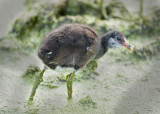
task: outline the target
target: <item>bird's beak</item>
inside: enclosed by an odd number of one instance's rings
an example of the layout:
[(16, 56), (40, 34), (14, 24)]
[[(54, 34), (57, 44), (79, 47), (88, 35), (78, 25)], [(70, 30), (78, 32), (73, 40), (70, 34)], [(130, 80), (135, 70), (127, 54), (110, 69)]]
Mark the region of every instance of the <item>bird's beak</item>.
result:
[(126, 39), (125, 37), (124, 40), (123, 46), (128, 49), (132, 51), (134, 50), (132, 46), (130, 45)]

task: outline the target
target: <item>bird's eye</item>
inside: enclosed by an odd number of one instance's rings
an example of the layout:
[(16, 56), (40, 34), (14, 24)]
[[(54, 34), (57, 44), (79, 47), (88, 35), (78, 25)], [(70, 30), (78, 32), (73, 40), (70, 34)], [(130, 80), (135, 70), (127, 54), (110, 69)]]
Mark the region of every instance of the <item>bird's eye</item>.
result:
[(121, 37), (119, 36), (118, 36), (115, 38), (119, 41), (121, 41)]

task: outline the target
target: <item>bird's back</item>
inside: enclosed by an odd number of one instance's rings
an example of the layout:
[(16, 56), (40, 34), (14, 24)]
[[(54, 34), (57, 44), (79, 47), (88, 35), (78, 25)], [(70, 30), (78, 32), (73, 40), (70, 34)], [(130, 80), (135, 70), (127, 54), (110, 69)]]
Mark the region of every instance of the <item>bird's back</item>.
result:
[(79, 68), (85, 65), (96, 53), (98, 49), (99, 42), (97, 33), (91, 27), (79, 24), (66, 24), (54, 30), (45, 37), (44, 40), (43, 40), (38, 52), (38, 55), (46, 65), (52, 68), (54, 68), (58, 65), (66, 67), (74, 67), (78, 69)]

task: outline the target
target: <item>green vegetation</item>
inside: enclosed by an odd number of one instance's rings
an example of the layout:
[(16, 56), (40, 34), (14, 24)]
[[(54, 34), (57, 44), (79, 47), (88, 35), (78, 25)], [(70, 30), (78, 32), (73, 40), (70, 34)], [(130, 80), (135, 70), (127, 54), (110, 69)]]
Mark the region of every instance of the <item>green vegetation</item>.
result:
[(41, 83), (41, 86), (48, 87), (49, 89), (58, 88), (58, 85), (55, 85), (50, 82), (46, 83)]
[(95, 109), (97, 108), (97, 102), (96, 104), (88, 94), (85, 98), (80, 99), (79, 103), (84, 106), (87, 107), (91, 107)]
[(130, 57), (133, 58), (141, 60), (151, 59), (152, 57), (157, 55), (157, 54), (160, 50), (160, 39), (157, 38), (153, 40), (149, 42), (149, 43), (138, 49), (139, 48), (135, 48), (135, 49), (131, 55), (130, 53)]
[(0, 41), (0, 50), (7, 51), (12, 51), (19, 50), (23, 48), (23, 46), (22, 46), (20, 41), (12, 37), (7, 38), (5, 37), (3, 38), (1, 38)]
[(25, 113), (30, 114), (37, 114), (37, 113), (39, 110), (39, 105), (37, 105), (30, 101), (29, 101), (24, 105), (25, 111)]
[[(155, 9), (153, 12), (152, 18), (148, 18), (144, 16), (143, 15), (143, 7), (144, 6), (140, 5), (139, 17), (136, 17), (131, 14), (122, 3), (117, 0), (114, 0), (107, 5), (106, 6), (102, 5), (103, 1), (103, 0), (96, 1), (95, 3), (93, 2), (88, 3), (88, 2), (77, 0), (79, 1), (71, 0), (67, 0), (57, 5), (55, 5), (51, 3), (44, 2), (37, 4), (33, 4), (35, 3), (31, 0), (27, 1), (30, 3), (28, 11), (25, 13), (14, 22), (11, 29), (8, 35), (18, 39), (22, 42), (24, 47), (25, 46), (29, 48), (29, 49), (33, 49), (37, 48), (41, 40), (44, 36), (45, 34), (59, 26), (65, 23), (79, 23), (91, 26), (98, 31), (99, 34), (101, 35), (112, 29), (117, 29), (124, 32), (127, 37), (129, 37), (137, 35), (152, 35), (156, 36), (160, 33), (160, 29), (158, 26), (160, 21), (159, 16), (159, 10)], [(105, 16), (102, 15), (104, 14), (98, 13), (100, 12), (102, 8), (107, 10), (105, 10), (107, 18), (100, 18)], [(113, 18), (115, 22), (120, 22), (120, 24), (116, 25), (117, 26), (108, 23), (113, 23)], [(142, 22), (141, 20), (143, 20), (143, 24)]]
[[(83, 67), (83, 70), (76, 73), (76, 78), (75, 76), (74, 81), (78, 81), (78, 82), (82, 80), (93, 79), (95, 79), (95, 77), (97, 74), (95, 71), (98, 66), (98, 65), (96, 61), (92, 61), (88, 63), (84, 69)], [(66, 82), (66, 72), (69, 76), (68, 72), (69, 73), (72, 71), (65, 69), (67, 70), (63, 70), (61, 74), (62, 75), (60, 75), (57, 77), (59, 81), (64, 82)]]
[(116, 18), (128, 21), (132, 21), (132, 16), (129, 11), (128, 11), (124, 5), (124, 4), (117, 0), (112, 0), (106, 7), (106, 11), (110, 19), (111, 18)]
[(28, 68), (24, 74), (22, 76), (25, 80), (31, 83), (33, 83), (36, 77), (40, 72), (41, 71), (39, 67), (31, 65), (29, 66), (28, 67)]

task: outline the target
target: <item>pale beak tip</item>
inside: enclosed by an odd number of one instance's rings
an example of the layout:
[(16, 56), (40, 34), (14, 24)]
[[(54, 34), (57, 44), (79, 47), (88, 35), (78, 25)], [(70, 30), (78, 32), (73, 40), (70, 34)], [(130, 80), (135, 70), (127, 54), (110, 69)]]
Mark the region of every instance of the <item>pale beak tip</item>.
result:
[(135, 50), (131, 47), (130, 50), (133, 51)]
[(125, 47), (130, 50), (133, 51), (134, 51), (133, 47), (129, 44), (125, 38), (124, 39), (124, 44), (123, 42), (124, 47)]
[(129, 44), (128, 49), (132, 51), (134, 51), (133, 47)]

